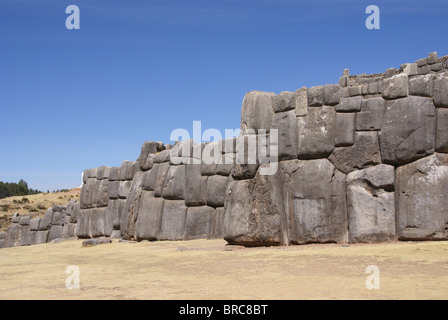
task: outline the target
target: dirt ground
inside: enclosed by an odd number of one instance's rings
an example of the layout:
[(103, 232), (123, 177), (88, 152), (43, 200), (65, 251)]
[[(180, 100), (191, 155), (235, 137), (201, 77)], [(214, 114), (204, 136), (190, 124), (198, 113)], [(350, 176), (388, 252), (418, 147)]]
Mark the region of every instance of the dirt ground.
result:
[[(81, 247), (82, 240), (70, 240), (60, 243), (51, 243), (26, 247), (0, 249), (0, 299), (211, 299), (215, 300), (236, 299), (448, 299), (448, 242), (401, 242), (382, 244), (364, 244), (348, 245), (334, 244), (281, 247), (247, 248), (228, 246), (221, 240), (200, 240), (180, 242), (149, 242), (133, 243), (117, 242), (86, 248)], [(66, 288), (66, 280), (70, 275), (65, 272), (68, 265), (78, 266), (80, 274), (80, 290)], [(373, 264), (379, 268), (379, 289), (366, 289), (366, 281), (370, 274), (366, 273), (366, 267)]]

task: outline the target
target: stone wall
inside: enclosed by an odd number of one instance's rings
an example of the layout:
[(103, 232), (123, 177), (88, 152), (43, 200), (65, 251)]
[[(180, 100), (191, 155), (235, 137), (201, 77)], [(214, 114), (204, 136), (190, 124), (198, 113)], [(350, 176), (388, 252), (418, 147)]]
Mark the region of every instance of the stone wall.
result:
[(31, 215), (19, 215), (17, 212), (12, 218), (12, 222), (6, 233), (0, 234), (0, 248), (4, 248), (47, 243), (57, 239), (66, 238), (71, 238), (77, 236), (75, 231), (80, 208), (79, 203), (72, 200), (65, 206), (54, 206), (48, 210), (43, 216), (39, 218), (31, 219)]
[[(209, 143), (197, 144), (190, 140), (179, 142), (173, 146), (151, 141), (145, 142), (137, 161), (124, 161), (121, 167), (101, 167), (84, 171), (80, 203), (70, 203), (65, 211), (52, 210), (39, 220), (38, 227), (31, 227), (26, 218), (15, 218), (3, 241), (5, 246), (28, 244), (27, 233), (32, 240), (41, 237), (49, 241), (61, 235), (83, 238), (108, 237), (139, 241), (204, 239), (223, 238), (231, 244), (254, 246), (316, 243), (377, 242), (403, 240), (446, 240), (448, 236), (448, 137), (448, 57), (439, 58), (432, 52), (428, 57), (379, 74), (351, 76), (345, 69), (338, 83), (299, 89), (294, 92), (271, 93), (255, 91), (247, 93), (243, 101), (241, 115), (241, 135), (236, 138)], [(248, 156), (253, 141), (260, 146), (268, 146), (271, 153), (258, 154), (254, 162)], [(273, 161), (276, 169), (269, 175), (263, 174), (272, 169), (266, 159)], [(272, 138), (276, 131), (278, 135), (277, 145)], [(64, 223), (56, 223), (60, 214)], [(203, 158), (204, 153), (214, 161)]]

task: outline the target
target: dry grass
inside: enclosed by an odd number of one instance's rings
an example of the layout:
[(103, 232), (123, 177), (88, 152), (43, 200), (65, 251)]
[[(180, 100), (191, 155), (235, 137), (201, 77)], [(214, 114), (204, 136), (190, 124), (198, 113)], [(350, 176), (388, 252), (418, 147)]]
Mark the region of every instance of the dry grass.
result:
[[(214, 299), (218, 300), (225, 299), (448, 299), (448, 242), (404, 242), (381, 244), (358, 244), (347, 247), (334, 244), (263, 248), (229, 248), (223, 240), (200, 240), (181, 242), (169, 242), (115, 243), (81, 249), (81, 240), (71, 240), (62, 243), (0, 249), (0, 299)], [(76, 265), (80, 268), (81, 290), (68, 290), (65, 286), (67, 265)], [(366, 290), (365, 282), (368, 276), (365, 272), (368, 265), (377, 265), (380, 270), (380, 290)]]
[[(66, 192), (42, 193), (33, 195), (9, 197), (8, 198), (0, 199), (0, 232), (5, 231), (10, 224), (12, 215), (16, 212), (23, 214), (27, 214), (32, 213), (33, 217), (37, 217), (45, 213), (46, 210), (54, 205), (65, 205), (72, 199), (79, 200), (80, 194), (80, 188), (75, 188)], [(23, 198), (29, 199), (24, 203)]]

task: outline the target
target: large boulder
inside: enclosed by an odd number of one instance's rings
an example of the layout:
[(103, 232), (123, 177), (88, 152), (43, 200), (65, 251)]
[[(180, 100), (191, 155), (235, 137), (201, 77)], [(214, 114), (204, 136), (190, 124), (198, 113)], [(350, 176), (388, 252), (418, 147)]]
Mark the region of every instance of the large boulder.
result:
[(211, 207), (207, 206), (201, 206), (199, 207), (192, 207), (188, 208), (186, 220), (185, 231), (185, 240), (199, 239), (206, 239), (210, 237), (211, 218), (214, 218), (215, 213), (215, 209)]
[(413, 96), (402, 99), (387, 101), (382, 128), (379, 134), (379, 138), (381, 150), (381, 155), (383, 163), (395, 165), (408, 163), (434, 153), (435, 138), (436, 114), (435, 107), (432, 99), (428, 98)]
[(135, 233), (137, 241), (146, 240), (151, 240), (149, 241), (157, 240), (161, 229), (162, 223), (162, 216), (165, 199), (159, 198), (154, 197), (153, 192), (144, 191), (141, 200), (138, 216), (135, 227)]
[(393, 166), (381, 164), (370, 168), (352, 172), (347, 177), (347, 200), (349, 235), (349, 242), (379, 242), (396, 240), (395, 223), (395, 197), (394, 193), (395, 179), (395, 171)]
[(167, 199), (176, 200), (182, 200), (185, 198), (184, 191), (186, 179), (186, 165), (170, 165), (164, 184), (163, 188), (162, 193), (163, 198)]
[(328, 106), (321, 106), (323, 107), (308, 108), (308, 112), (307, 116), (297, 118), (298, 132), (298, 159), (309, 159), (326, 158), (331, 154), (335, 146), (336, 124), (336, 113), (334, 107)]
[(399, 240), (444, 240), (448, 239), (448, 158), (448, 154), (436, 154), (416, 161), (398, 168), (396, 176), (397, 216), (397, 229)]
[(298, 143), (297, 136), (297, 123), (295, 110), (285, 112), (277, 113), (274, 116), (271, 130), (274, 129), (278, 130), (278, 157), (280, 160), (295, 159), (297, 158), (297, 147)]
[(339, 170), (347, 174), (352, 171), (366, 168), (370, 166), (380, 164), (381, 160), (380, 150), (378, 140), (378, 133), (375, 131), (359, 131), (355, 132), (354, 145), (347, 147), (339, 147), (335, 148), (329, 159), (336, 167)]
[(226, 202), (226, 211), (224, 221), (224, 239), (231, 244), (236, 244), (250, 246), (283, 245), (288, 243), (285, 212), (284, 208), (281, 179), (278, 172), (274, 175), (260, 175), (258, 172), (253, 179), (241, 180), (233, 181), (230, 185)]
[(285, 209), (288, 217), (289, 233), (289, 241), (294, 244), (340, 242), (347, 242), (347, 222), (345, 188), (346, 175), (337, 170), (327, 159), (305, 161), (297, 160), (286, 161), (281, 163)]
[(256, 131), (256, 132), (260, 129), (264, 129), (269, 130), (271, 127), (271, 123), (274, 112), (273, 102), (272, 99), (275, 95), (275, 93), (269, 92), (252, 91), (247, 93), (244, 98), (242, 106), (241, 117), (241, 129), (242, 133), (246, 132), (248, 129), (252, 129)]
[(162, 220), (161, 229), (159, 235), (159, 240), (183, 240), (185, 235), (185, 225), (187, 212), (187, 208), (183, 200), (165, 200), (163, 207)]
[(208, 177), (201, 175), (201, 164), (190, 164), (186, 166), (185, 189), (185, 204), (188, 206), (201, 206), (206, 204), (207, 200), (207, 183)]
[(226, 189), (229, 181), (228, 177), (217, 175), (208, 177), (207, 184), (207, 205), (211, 207), (223, 207), (226, 194)]

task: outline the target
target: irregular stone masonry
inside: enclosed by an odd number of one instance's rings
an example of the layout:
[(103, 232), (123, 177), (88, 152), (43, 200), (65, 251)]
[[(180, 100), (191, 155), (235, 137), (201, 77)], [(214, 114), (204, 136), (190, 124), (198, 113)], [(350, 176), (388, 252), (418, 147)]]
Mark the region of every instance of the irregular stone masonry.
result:
[[(173, 146), (151, 141), (145, 142), (137, 161), (124, 161), (121, 167), (103, 167), (85, 170), (80, 202), (52, 209), (39, 219), (15, 216), (6, 234), (0, 234), (0, 246), (6, 247), (47, 242), (59, 237), (95, 238), (99, 237), (122, 238), (129, 240), (178, 240), (223, 238), (232, 244), (255, 246), (318, 243), (375, 242), (405, 240), (448, 240), (448, 60), (448, 56), (440, 58), (432, 52), (428, 57), (379, 74), (350, 76), (346, 68), (338, 83), (299, 89), (295, 92), (270, 93), (255, 91), (247, 93), (243, 101), (241, 119), (241, 136), (212, 143), (196, 144), (190, 140), (179, 142)], [(252, 159), (248, 156), (252, 142), (271, 148), (265, 156)], [(277, 129), (278, 142), (263, 139), (263, 131), (271, 138), (275, 133)], [(270, 175), (262, 174), (273, 168), (277, 169)]]

